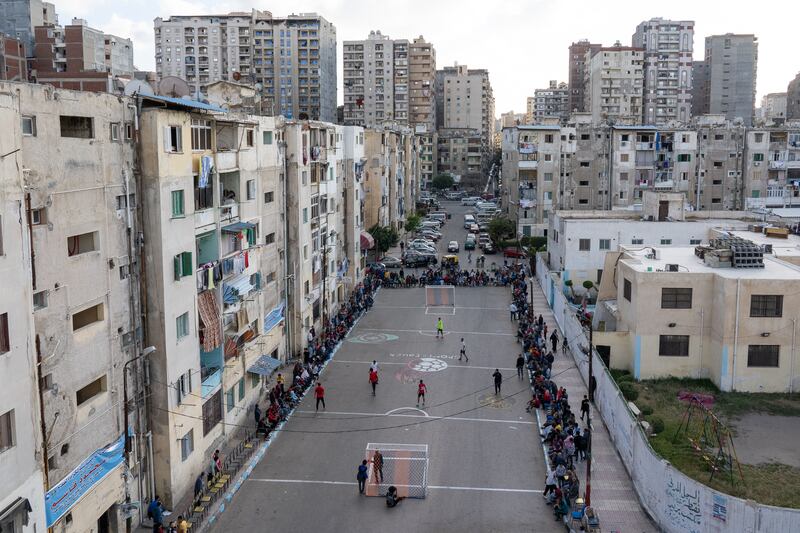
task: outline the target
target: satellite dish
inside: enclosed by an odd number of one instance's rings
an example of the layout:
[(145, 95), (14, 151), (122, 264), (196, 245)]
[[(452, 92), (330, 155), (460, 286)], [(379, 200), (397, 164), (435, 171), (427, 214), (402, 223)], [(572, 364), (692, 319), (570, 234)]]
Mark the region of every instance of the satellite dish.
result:
[(124, 93), (126, 96), (141, 95), (154, 95), (153, 90), (149, 83), (142, 80), (132, 80), (125, 85), (124, 89)]
[(256, 83), (254, 87), (256, 91), (260, 93), (261, 92), (263, 91), (263, 84), (261, 83)]
[(192, 94), (192, 90), (186, 81), (176, 76), (168, 76), (163, 78), (159, 81), (157, 93), (162, 96), (174, 97), (178, 98), (191, 95)]
[(232, 75), (232, 76), (235, 81), (239, 81), (241, 78), (241, 73), (237, 71), (234, 71)]

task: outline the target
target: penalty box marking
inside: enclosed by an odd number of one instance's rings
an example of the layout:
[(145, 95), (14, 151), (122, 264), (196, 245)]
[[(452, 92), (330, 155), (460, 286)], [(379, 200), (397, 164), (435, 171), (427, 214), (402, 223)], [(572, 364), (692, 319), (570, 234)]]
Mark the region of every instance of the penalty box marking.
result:
[[(500, 492), (530, 494), (540, 494), (544, 491), (540, 489), (526, 489), (493, 487), (477, 487), (459, 486), (437, 485), (427, 485), (427, 489), (440, 490), (463, 491), (496, 492)], [(316, 480), (294, 479), (256, 478), (251, 477), (246, 480), (249, 482), (296, 484), (338, 485), (343, 486), (356, 486), (358, 482), (342, 481)], [(397, 485), (401, 487), (408, 487), (404, 485)]]
[[(428, 334), (432, 336), (436, 335), (436, 331), (422, 330), (395, 329), (389, 328), (359, 328), (359, 330), (364, 331), (389, 332), (394, 332), (411, 333), (420, 334), (418, 333)], [(512, 333), (488, 332), (480, 332), (472, 331), (468, 332), (460, 331), (449, 331), (445, 328), (445, 335), (452, 333), (452, 334), (467, 335), (478, 335), (501, 336), (509, 336), (516, 337), (516, 334)]]
[[(456, 312), (455, 308), (451, 307), (425, 307), (425, 315), (438, 315), (455, 316)], [(434, 310), (436, 312), (430, 312)]]

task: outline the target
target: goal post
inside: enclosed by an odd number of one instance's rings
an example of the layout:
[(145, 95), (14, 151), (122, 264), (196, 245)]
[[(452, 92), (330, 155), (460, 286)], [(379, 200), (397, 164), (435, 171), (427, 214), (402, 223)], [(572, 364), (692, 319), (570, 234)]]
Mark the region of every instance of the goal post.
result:
[[(366, 449), (366, 458), (370, 463), (366, 491), (367, 496), (385, 496), (390, 486), (396, 486), (399, 497), (420, 498), (425, 498), (427, 492), (428, 446), (421, 444), (368, 443)], [(374, 464), (374, 458), (377, 451), (381, 454), (383, 463), (381, 480)]]
[(455, 287), (451, 285), (429, 285), (425, 287), (425, 292), (426, 306), (429, 307), (443, 306), (450, 307), (455, 307)]

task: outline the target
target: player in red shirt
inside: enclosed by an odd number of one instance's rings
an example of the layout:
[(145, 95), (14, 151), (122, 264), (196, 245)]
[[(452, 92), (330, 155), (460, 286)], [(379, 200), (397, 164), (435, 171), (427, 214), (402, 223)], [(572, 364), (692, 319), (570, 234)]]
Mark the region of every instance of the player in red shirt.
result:
[(371, 385), (373, 395), (377, 394), (376, 393), (376, 386), (378, 382), (378, 374), (376, 370), (372, 368), (369, 371), (369, 381)]
[(420, 398), (422, 399), (422, 403), (424, 406), (425, 402), (425, 396), (427, 389), (427, 388), (422, 379), (420, 379), (418, 386), (417, 403), (417, 407), (419, 407), (420, 402)]
[(316, 409), (317, 411), (321, 402), (324, 410), (326, 408), (325, 403), (324, 395), (325, 393), (325, 389), (319, 381), (314, 390), (316, 401)]

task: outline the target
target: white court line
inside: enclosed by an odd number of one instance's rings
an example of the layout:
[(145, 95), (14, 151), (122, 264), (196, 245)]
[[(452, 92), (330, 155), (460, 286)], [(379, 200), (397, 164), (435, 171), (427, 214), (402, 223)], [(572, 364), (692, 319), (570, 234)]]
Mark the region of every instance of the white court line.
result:
[[(522, 489), (508, 488), (486, 487), (445, 486), (433, 485), (428, 485), (427, 489), (442, 490), (497, 492), (522, 493), (534, 493), (541, 494), (544, 490), (534, 489)], [(253, 482), (276, 483), (299, 484), (313, 484), (332, 485), (355, 486), (357, 482), (332, 481), (324, 480), (279, 479), (267, 478), (255, 478), (251, 477), (247, 480)], [(400, 487), (404, 487), (404, 485), (396, 485)]]
[[(485, 370), (493, 370), (497, 369), (504, 371), (516, 372), (516, 368), (506, 367), (473, 366), (466, 362), (457, 366), (454, 361), (453, 365), (448, 365), (447, 369), (455, 368)], [(369, 361), (360, 361), (338, 360), (331, 360), (331, 363), (361, 364), (373, 364)], [(395, 362), (381, 361), (378, 365), (401, 365), (406, 366), (409, 362)], [(413, 357), (408, 359), (414, 359)]]
[(322, 415), (346, 415), (353, 416), (376, 417), (384, 416), (393, 417), (421, 418), (433, 420), (448, 420), (474, 422), (504, 423), (511, 424), (535, 425), (533, 421), (517, 420), (493, 419), (462, 417), (439, 416), (427, 415), (427, 416), (407, 414), (388, 414), (360, 412), (348, 412), (326, 411), (322, 412), (306, 410), (298, 410), (299, 413)]
[[(431, 306), (373, 306), (372, 309), (425, 309)], [(489, 310), (508, 311), (507, 307), (498, 308), (492, 307), (484, 307), (462, 306), (455, 306), (455, 309), (480, 310)]]
[[(436, 315), (455, 316), (456, 312), (455, 308), (450, 307), (446, 307), (440, 308), (439, 307), (432, 309), (429, 307), (425, 307), (425, 315)], [(452, 310), (452, 312), (441, 312), (444, 311), (448, 311)], [(429, 312), (431, 311), (437, 311), (435, 312)]]
[(415, 407), (401, 407), (386, 412), (383, 416), (390, 416), (400, 411), (416, 411), (420, 413), (425, 417), (430, 417), (430, 415), (425, 411)]
[[(450, 333), (466, 335), (483, 335), (506, 336), (516, 336), (516, 334), (510, 333), (475, 332), (475, 331), (466, 332), (460, 331), (447, 331), (446, 329), (445, 334), (450, 334)], [(422, 330), (393, 329), (391, 328), (360, 328), (360, 330), (365, 331), (388, 332), (406, 332), (419, 334)], [(435, 335), (435, 331), (430, 332)]]

